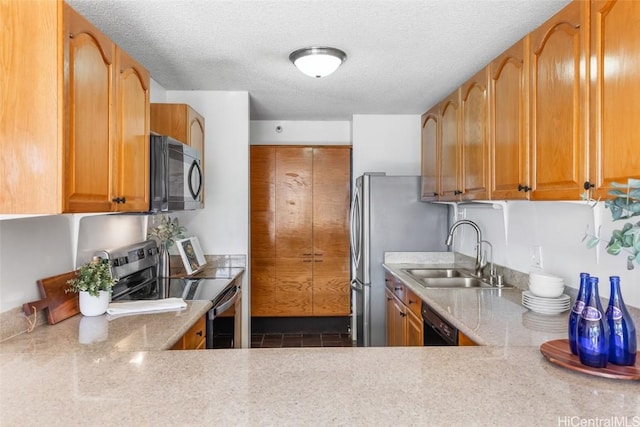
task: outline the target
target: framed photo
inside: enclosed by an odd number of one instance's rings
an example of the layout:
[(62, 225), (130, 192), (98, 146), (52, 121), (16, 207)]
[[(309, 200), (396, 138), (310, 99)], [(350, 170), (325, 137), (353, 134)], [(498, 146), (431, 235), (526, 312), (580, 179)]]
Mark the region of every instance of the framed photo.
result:
[(188, 275), (195, 273), (203, 269), (206, 263), (206, 261), (197, 237), (191, 237), (183, 239), (177, 240), (176, 243), (179, 252)]

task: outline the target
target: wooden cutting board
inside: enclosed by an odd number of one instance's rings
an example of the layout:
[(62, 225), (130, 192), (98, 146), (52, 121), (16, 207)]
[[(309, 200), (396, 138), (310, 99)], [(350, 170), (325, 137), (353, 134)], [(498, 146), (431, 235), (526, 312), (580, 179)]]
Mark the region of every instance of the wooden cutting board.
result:
[(78, 294), (74, 292), (64, 292), (69, 286), (66, 281), (75, 278), (76, 272), (72, 271), (62, 274), (37, 280), (38, 287), (40, 292), (41, 300), (31, 302), (23, 304), (23, 309), (26, 315), (32, 315), (34, 306), (38, 312), (46, 308), (48, 323), (54, 324), (66, 319), (79, 313)]

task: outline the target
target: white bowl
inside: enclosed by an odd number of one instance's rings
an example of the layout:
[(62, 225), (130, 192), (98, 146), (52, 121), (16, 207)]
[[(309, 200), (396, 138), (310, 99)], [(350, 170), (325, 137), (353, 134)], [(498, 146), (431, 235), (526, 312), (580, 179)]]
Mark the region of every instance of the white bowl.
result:
[(564, 278), (545, 273), (534, 272), (530, 272), (529, 276), (529, 280), (532, 281), (537, 281), (558, 282), (564, 282)]
[(559, 297), (563, 294), (564, 290), (564, 285), (542, 285), (530, 282), (529, 285), (529, 290), (535, 295), (540, 297), (549, 298), (555, 298)]

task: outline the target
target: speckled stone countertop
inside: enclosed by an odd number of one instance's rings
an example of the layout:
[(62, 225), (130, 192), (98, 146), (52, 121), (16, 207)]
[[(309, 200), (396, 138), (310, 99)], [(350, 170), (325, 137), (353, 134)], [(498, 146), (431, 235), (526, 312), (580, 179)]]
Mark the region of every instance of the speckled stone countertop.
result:
[(517, 335), (525, 330), (522, 307), (518, 308), (519, 289), (484, 292), (484, 297), (473, 290), (419, 293), (422, 297), (457, 319), (463, 331), (474, 339), (489, 346), (451, 347), (305, 348), (177, 351), (156, 351), (170, 346), (208, 307), (207, 302), (193, 301), (184, 312), (123, 317), (108, 323), (108, 338), (103, 341), (82, 337), (81, 315), (52, 326), (41, 326), (32, 333), (0, 343), (0, 426), (39, 424), (67, 426), (212, 426), (373, 426), (401, 425), (412, 426), (490, 425), (509, 426), (640, 425), (640, 389), (637, 382), (608, 379), (571, 371), (551, 364), (540, 353), (538, 344), (565, 334), (530, 331), (518, 339)]
[[(79, 314), (54, 325), (46, 324), (36, 328), (32, 333), (22, 334), (0, 343), (0, 353), (66, 353), (81, 354), (87, 352), (107, 355), (115, 351), (132, 351), (163, 350), (171, 348), (192, 325), (212, 307), (211, 301), (187, 301), (187, 308), (181, 310), (114, 317), (106, 314), (100, 316), (86, 317)], [(4, 390), (4, 381), (0, 379), (3, 383), (0, 387)], [(2, 420), (0, 415), (0, 425)]]
[[(419, 284), (403, 270), (415, 268), (454, 268), (458, 267), (447, 254), (434, 253), (432, 258), (426, 253), (429, 264), (418, 262), (424, 260), (419, 253), (414, 256), (403, 257), (402, 253), (394, 253), (384, 265), (385, 269), (401, 280), (420, 298), (466, 335), (480, 345), (505, 346), (533, 346), (538, 347), (543, 343), (550, 340), (568, 338), (567, 328), (569, 311), (555, 315), (542, 315), (529, 310), (522, 305), (522, 287), (527, 284), (517, 283), (515, 287), (498, 289), (493, 288), (451, 289), (429, 289)], [(640, 325), (640, 309), (628, 307), (636, 325)], [(576, 294), (567, 288), (566, 292), (572, 294), (572, 301)], [(404, 264), (397, 261), (409, 261)]]
[(483, 426), (492, 425), (525, 426), (569, 426), (582, 420), (625, 419), (629, 427), (640, 421), (640, 397), (638, 383), (595, 378), (569, 371), (546, 362), (536, 349), (528, 347), (390, 347), (386, 348), (312, 348), (90, 353), (78, 352), (0, 354), (1, 399), (0, 404), (0, 424), (4, 426), (30, 425), (71, 426), (366, 426)]

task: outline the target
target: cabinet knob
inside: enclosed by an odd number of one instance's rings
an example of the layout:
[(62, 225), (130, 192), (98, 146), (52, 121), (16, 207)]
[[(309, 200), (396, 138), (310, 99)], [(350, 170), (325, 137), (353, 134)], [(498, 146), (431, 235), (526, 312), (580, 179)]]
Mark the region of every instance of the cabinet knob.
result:
[(406, 313), (402, 312), (400, 312), (400, 314), (402, 317), (406, 317)]
[(196, 335), (199, 336), (203, 336), (203, 331), (200, 331), (196, 332)]
[(409, 304), (413, 304), (416, 302), (412, 300), (409, 300), (408, 302)]
[(122, 204), (126, 203), (126, 198), (124, 197), (117, 197), (112, 199), (112, 202), (118, 204), (122, 203)]
[(398, 291), (402, 290), (402, 287), (394, 287), (394, 290), (397, 291)]
[(433, 195), (435, 197), (437, 197), (439, 194), (436, 192), (434, 192)]
[(454, 195), (461, 195), (463, 192), (460, 190), (455, 190), (454, 193)]
[(532, 188), (528, 186), (519, 184), (518, 187), (518, 191), (520, 191), (527, 192), (532, 190)]
[(587, 190), (589, 190), (595, 187), (595, 185), (594, 184), (589, 182), (590, 181), (585, 181), (584, 185), (584, 189)]

